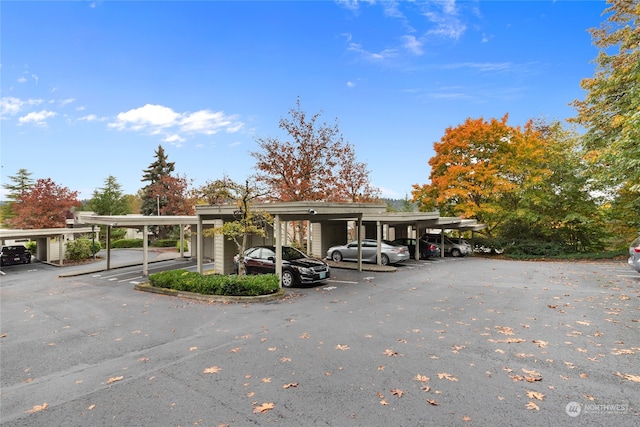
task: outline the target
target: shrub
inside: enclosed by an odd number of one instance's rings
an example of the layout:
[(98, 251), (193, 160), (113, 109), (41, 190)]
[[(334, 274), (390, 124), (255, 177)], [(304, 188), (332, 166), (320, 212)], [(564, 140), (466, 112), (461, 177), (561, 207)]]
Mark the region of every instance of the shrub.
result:
[(250, 296), (267, 295), (276, 292), (279, 288), (279, 281), (278, 276), (271, 274), (262, 275), (240, 276), (233, 275), (229, 276), (223, 275), (202, 275), (198, 273), (184, 270), (174, 270), (157, 273), (149, 276), (149, 280), (152, 286), (182, 291), (186, 291), (207, 295)]
[[(189, 251), (187, 239), (184, 239), (184, 252), (188, 252)], [(180, 240), (177, 240), (175, 246), (177, 251), (180, 252)]]
[(66, 257), (71, 260), (79, 260), (91, 258), (93, 255), (91, 248), (92, 248), (92, 244), (91, 240), (85, 238), (81, 238), (71, 241), (69, 241), (66, 246)]
[(158, 239), (151, 244), (151, 246), (156, 247), (171, 247), (176, 246), (177, 242), (175, 239)]
[(33, 241), (29, 241), (25, 243), (25, 247), (33, 254), (35, 255), (36, 254), (37, 246), (37, 242)]
[(112, 241), (111, 247), (114, 248), (142, 248), (143, 246), (143, 240), (141, 239), (120, 239), (122, 240), (117, 240), (113, 242)]

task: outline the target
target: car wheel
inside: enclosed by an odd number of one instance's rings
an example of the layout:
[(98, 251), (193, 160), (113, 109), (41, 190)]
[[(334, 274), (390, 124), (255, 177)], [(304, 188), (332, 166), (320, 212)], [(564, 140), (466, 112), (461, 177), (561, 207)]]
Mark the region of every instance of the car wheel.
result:
[(294, 278), (293, 273), (287, 270), (282, 271), (282, 283), (283, 287), (291, 287), (294, 282)]
[(381, 257), (381, 264), (384, 265), (388, 265), (389, 263), (389, 259), (387, 255), (386, 254), (382, 254)]
[(338, 262), (342, 261), (343, 258), (341, 252), (337, 251), (334, 251), (331, 256), (331, 259), (336, 262)]
[(454, 248), (453, 250), (452, 248), (451, 255), (454, 257), (460, 257), (462, 255), (460, 250), (456, 248)]

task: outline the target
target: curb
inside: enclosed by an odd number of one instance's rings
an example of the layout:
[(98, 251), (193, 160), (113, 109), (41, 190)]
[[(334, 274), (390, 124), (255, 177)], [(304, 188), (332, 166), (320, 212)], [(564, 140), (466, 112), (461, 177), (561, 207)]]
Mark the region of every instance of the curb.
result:
[(256, 296), (232, 296), (210, 295), (206, 295), (184, 291), (178, 291), (170, 289), (156, 287), (152, 286), (148, 283), (138, 284), (134, 285), (134, 290), (159, 294), (168, 296), (192, 299), (207, 302), (230, 303), (249, 303), (268, 302), (283, 298), (286, 293), (282, 288), (273, 294)]

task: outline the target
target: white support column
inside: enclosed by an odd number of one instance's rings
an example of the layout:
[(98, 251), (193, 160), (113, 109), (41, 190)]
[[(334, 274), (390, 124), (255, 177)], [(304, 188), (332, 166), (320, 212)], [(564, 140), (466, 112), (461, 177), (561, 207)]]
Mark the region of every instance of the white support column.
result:
[(356, 234), (358, 242), (358, 271), (363, 271), (362, 264), (362, 229), (361, 231), (362, 225), (362, 217), (361, 215), (357, 217), (356, 226)]
[(111, 225), (107, 225), (106, 236), (107, 261), (106, 270), (110, 270), (111, 260)]
[(414, 255), (414, 259), (417, 261), (421, 260), (420, 259), (420, 240), (419, 223), (415, 222), (415, 233), (416, 245)]
[(197, 232), (197, 236), (196, 240), (197, 242), (196, 247), (197, 269), (198, 273), (203, 274), (203, 250), (204, 246), (203, 229), (203, 223), (202, 219), (199, 215), (198, 217)]
[(274, 218), (274, 228), (276, 233), (275, 238), (276, 242), (275, 243), (276, 261), (275, 272), (279, 279), (279, 286), (282, 287), (282, 282), (281, 284), (282, 276), (282, 248), (283, 244), (282, 239), (282, 231), (279, 214), (276, 214)]
[(179, 224), (180, 230), (180, 258), (184, 258), (184, 226), (183, 224)]
[(143, 276), (148, 276), (148, 225), (144, 225), (143, 228)]
[(65, 253), (64, 252), (64, 245), (65, 235), (60, 235), (59, 238), (58, 242), (59, 262), (59, 266), (63, 266)]
[(312, 256), (311, 239), (311, 229), (312, 225), (311, 220), (308, 220), (307, 223), (307, 252), (306, 250), (307, 255)]
[(382, 236), (381, 222), (377, 220), (376, 225), (376, 233), (377, 247), (376, 251), (377, 251), (376, 257), (378, 266), (379, 265), (381, 265), (381, 258), (382, 252), (381, 248)]

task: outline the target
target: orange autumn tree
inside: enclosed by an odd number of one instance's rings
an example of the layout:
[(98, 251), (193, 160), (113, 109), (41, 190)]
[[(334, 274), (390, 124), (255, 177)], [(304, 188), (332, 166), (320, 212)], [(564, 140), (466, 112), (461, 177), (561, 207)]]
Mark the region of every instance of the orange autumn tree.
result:
[(82, 205), (77, 198), (77, 192), (58, 185), (49, 178), (45, 179), (38, 179), (31, 187), (20, 194), (13, 205), (13, 209), (16, 216), (8, 221), (11, 228), (31, 229), (52, 228), (61, 228), (66, 227), (66, 219), (72, 208)]
[(511, 215), (519, 209), (524, 199), (524, 194), (530, 194), (537, 186), (541, 187), (544, 179), (550, 172), (545, 166), (545, 143), (531, 121), (526, 124), (523, 129), (507, 125), (508, 114), (499, 119), (468, 119), (462, 124), (454, 128), (448, 128), (440, 141), (434, 144), (435, 156), (430, 159), (431, 172), (429, 178), (431, 183), (422, 185), (414, 184), (412, 192), (413, 201), (418, 203), (420, 210), (425, 211), (439, 209), (441, 215), (450, 215), (476, 219), (488, 226), (487, 231), (489, 235)]

